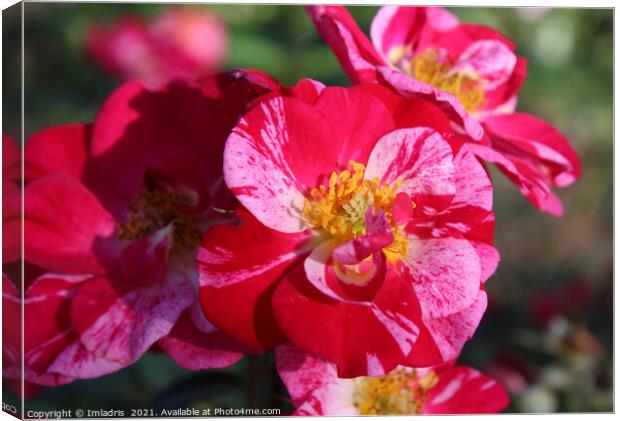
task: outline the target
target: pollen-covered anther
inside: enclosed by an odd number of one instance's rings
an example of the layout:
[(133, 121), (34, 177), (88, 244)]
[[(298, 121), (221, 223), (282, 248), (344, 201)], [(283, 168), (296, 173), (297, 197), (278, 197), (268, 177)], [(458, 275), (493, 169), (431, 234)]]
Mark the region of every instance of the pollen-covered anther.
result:
[(171, 224), (173, 228), (173, 238), (171, 253), (194, 248), (200, 243), (201, 234), (196, 217), (179, 212), (179, 208), (182, 203), (181, 198), (159, 185), (151, 188), (146, 187), (139, 191), (129, 204), (129, 216), (124, 224), (119, 225), (117, 232), (117, 238), (124, 240), (136, 240), (147, 236)]
[(436, 374), (431, 371), (421, 377), (415, 369), (399, 368), (383, 376), (377, 377), (360, 377), (355, 380), (355, 388), (353, 400), (354, 405), (361, 415), (392, 415), (419, 414), (429, 395), (429, 390), (437, 384), (438, 379)]
[(365, 214), (369, 208), (382, 209), (385, 213), (395, 238), (394, 242), (384, 249), (388, 258), (397, 254), (403, 257), (406, 253), (406, 241), (400, 233), (401, 227), (396, 226), (392, 217), (392, 211), (398, 188), (403, 182), (399, 180), (391, 184), (382, 183), (378, 178), (371, 180), (364, 179), (365, 165), (350, 160), (349, 168), (338, 173), (334, 172), (330, 175), (327, 185), (322, 185), (310, 191), (304, 207), (304, 215), (310, 226), (315, 229), (326, 233), (340, 244), (362, 236), (366, 235)]
[(429, 84), (443, 91), (453, 95), (459, 100), (466, 110), (472, 112), (484, 102), (484, 91), (481, 85), (481, 78), (471, 70), (467, 71), (459, 69), (455, 69), (455, 63), (447, 57), (442, 57), (438, 51), (432, 49), (428, 49), (422, 53), (413, 57), (408, 64), (406, 70), (408, 75), (413, 77), (418, 80)]

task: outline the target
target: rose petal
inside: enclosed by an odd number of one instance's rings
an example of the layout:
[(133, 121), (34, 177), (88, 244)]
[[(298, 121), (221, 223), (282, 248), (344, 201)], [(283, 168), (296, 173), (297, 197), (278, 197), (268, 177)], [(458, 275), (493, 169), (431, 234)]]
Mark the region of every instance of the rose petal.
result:
[(375, 82), (377, 78), (375, 66), (386, 64), (356, 23), (344, 6), (338, 6), (316, 5), (314, 6), (305, 6), (308, 13), (322, 37), (332, 49), (350, 79), (355, 83), (364, 81)]
[(385, 273), (385, 258), (380, 250), (375, 250), (372, 254), (372, 261), (361, 262), (362, 268), (351, 268), (356, 269), (354, 273), (347, 272), (347, 264), (338, 260), (337, 253), (340, 248), (340, 254), (347, 253), (340, 247), (334, 248), (335, 244), (330, 241), (325, 241), (316, 247), (304, 262), (304, 268), (308, 281), (316, 288), (327, 297), (340, 301), (354, 304), (363, 302), (367, 304), (371, 302), (384, 281)]
[(511, 114), (515, 112), (517, 104), (517, 96), (525, 81), (527, 76), (527, 68), (528, 64), (526, 59), (522, 57), (517, 57), (513, 72), (507, 81), (493, 89), (486, 91), (484, 101), (473, 113), (478, 120), (482, 121), (487, 117), (491, 115)]
[(183, 310), (190, 306), (194, 297), (193, 286), (179, 273), (170, 274), (166, 283), (149, 286), (142, 286), (138, 283), (132, 283), (131, 279), (101, 278), (88, 281), (79, 287), (72, 302), (71, 315), (73, 326), (79, 332), (81, 341), (87, 350), (97, 356), (126, 366), (135, 362), (157, 341), (169, 333)]
[(476, 226), (465, 235), (479, 255), (481, 267), (481, 281), (486, 282), (491, 275), (495, 272), (500, 260), (500, 256), (498, 251), (494, 246), (494, 227), (495, 219), (493, 214), (491, 213)]
[[(69, 344), (63, 353), (58, 356), (48, 369), (49, 373), (56, 373), (61, 378), (75, 378), (88, 379), (103, 376), (117, 371), (125, 367), (125, 365), (116, 361), (101, 358), (90, 352), (83, 346), (78, 338)], [(50, 374), (37, 378), (30, 381), (48, 385), (54, 385), (56, 384), (44, 383), (44, 379), (48, 379)]]
[(378, 70), (385, 80), (396, 89), (399, 93), (407, 98), (421, 98), (426, 99), (436, 104), (454, 121), (475, 141), (479, 142), (483, 140), (484, 136), (484, 130), (480, 123), (468, 113), (461, 103), (453, 96), (437, 89), (431, 85), (411, 78), (399, 71), (396, 71), (388, 67), (379, 67)]
[(516, 185), (524, 196), (537, 208), (559, 218), (563, 213), (563, 206), (560, 200), (557, 196), (551, 189), (550, 181), (547, 175), (543, 173), (537, 163), (533, 162), (529, 159), (509, 154), (502, 153), (489, 146), (469, 144), (468, 147), (480, 158), (488, 162), (496, 164), (501, 171)]
[(10, 278), (3, 273), (2, 278), (2, 364), (3, 370), (9, 367), (21, 367), (21, 334), (22, 330), (21, 317), (21, 292), (17, 290)]
[(379, 178), (382, 183), (395, 184), (398, 180), (402, 182), (398, 190), (407, 193), (419, 207), (440, 210), (446, 207), (452, 200), (455, 193), (454, 172), (452, 153), (449, 145), (438, 133), (431, 129), (422, 127), (395, 130), (382, 137), (376, 144), (370, 156), (364, 177), (369, 180)]
[(86, 167), (89, 157), (89, 151), (92, 126), (85, 124), (68, 124), (44, 129), (32, 135), (26, 144), (24, 155), (25, 175), (26, 179), (33, 180), (49, 174), (65, 174), (80, 180), (84, 181)]
[[(455, 232), (468, 238), (471, 231), (476, 229), (479, 225), (492, 218), (493, 193), (491, 181), (486, 171), (467, 146), (459, 148), (454, 161), (456, 193), (450, 205), (440, 213), (425, 219), (419, 217), (410, 224), (428, 230), (432, 236), (432, 230), (442, 230), (446, 232)], [(493, 224), (485, 224), (486, 242), (493, 245)]]
[(374, 17), (371, 26), (370, 34), (374, 47), (384, 55), (384, 57), (389, 58), (391, 52), (400, 49), (403, 53), (414, 46), (419, 36), (419, 32), (425, 23), (426, 13), (426, 8), (419, 7), (383, 6), (379, 10)]
[(480, 261), (477, 253), (468, 240), (456, 238), (420, 238), (413, 235), (408, 235), (408, 255), (401, 261), (401, 267), (403, 274), (413, 287), (420, 302), (423, 318), (428, 319), (448, 316), (470, 306), (476, 298), (479, 289), (481, 277)]
[[(263, 101), (242, 118), (227, 141), (224, 154), (224, 173), (227, 185), (245, 207), (266, 226), (282, 232), (299, 232), (304, 230), (302, 215), (304, 204), (304, 194), (310, 189), (318, 186), (331, 172), (342, 170), (352, 160), (364, 163), (378, 138), (393, 128), (393, 120), (383, 102), (362, 86), (348, 89), (340, 88), (325, 88), (314, 106), (289, 97), (278, 97)], [(368, 119), (367, 115), (373, 115), (374, 119)]]
[(529, 160), (542, 168), (541, 178), (548, 174), (552, 186), (565, 187), (573, 183), (581, 174), (580, 161), (572, 146), (562, 134), (546, 122), (536, 117), (522, 113), (515, 113), (509, 115), (493, 116), (484, 120), (485, 129), (491, 137), (495, 147), (499, 150), (518, 157), (524, 160)]
[(158, 346), (180, 366), (192, 370), (197, 370), (226, 367), (235, 363), (243, 357), (243, 348), (230, 337), (219, 331), (205, 332), (198, 328), (190, 316), (190, 310), (184, 310), (174, 327), (169, 334), (158, 341)]
[(33, 181), (27, 186), (25, 194), (24, 222), (25, 252), (27, 259), (36, 264), (54, 271), (77, 274), (82, 273), (101, 273), (105, 270), (103, 265), (118, 252), (118, 244), (115, 238), (116, 223), (113, 218), (102, 206), (96, 197), (77, 180), (66, 175), (52, 175)]
[(77, 333), (72, 329), (69, 314), (70, 303), (76, 288), (90, 277), (84, 276), (73, 276), (54, 274), (47, 274), (37, 278), (25, 292), (24, 307), (24, 358), (25, 378), (31, 382), (44, 385), (55, 385), (68, 383), (74, 380), (74, 376), (69, 376), (64, 373), (59, 373), (51, 367), (58, 358), (62, 358), (77, 339)]
[(438, 377), (438, 382), (429, 392), (429, 396), (422, 409), (422, 414), (468, 414), (499, 413), (509, 405), (509, 397), (506, 389), (494, 380), (469, 367), (461, 366), (457, 366), (437, 371)]
[(98, 116), (93, 127), (91, 151), (94, 165), (101, 182), (117, 192), (121, 196), (129, 199), (141, 188), (146, 169), (159, 166), (168, 155), (187, 154), (209, 164), (204, 166), (206, 185), (213, 185), (221, 181), (222, 155), (225, 140), (240, 114), (244, 111), (249, 101), (257, 95), (256, 89), (247, 89), (248, 80), (224, 74), (220, 74), (195, 82), (176, 80), (157, 90), (148, 90), (139, 82), (129, 82), (120, 87), (108, 98)]
[(450, 30), (456, 27), (459, 23), (457, 18), (442, 7), (414, 7), (392, 6), (382, 6), (373, 19), (371, 27), (371, 38), (376, 49), (381, 52), (387, 58), (394, 58), (396, 53), (400, 55), (406, 55), (414, 50), (418, 42), (429, 32)]
[(132, 281), (144, 284), (159, 282), (164, 276), (168, 268), (168, 254), (172, 245), (172, 233), (173, 227), (169, 225), (157, 231), (146, 237), (131, 242), (123, 251), (120, 264), (123, 275)]
[(197, 257), (200, 285), (200, 299), (207, 318), (220, 329), (254, 351), (266, 350), (283, 341), (283, 337), (274, 320), (270, 303), (275, 284), (287, 270), (307, 252), (303, 250), (303, 245), (308, 239), (306, 234), (283, 234), (265, 227), (248, 212), (242, 209), (237, 213), (240, 220), (239, 226), (217, 225), (208, 230), (203, 238)]
[(308, 354), (291, 344), (285, 344), (276, 348), (276, 362), (278, 373), (288, 390), (294, 404), (297, 408), (295, 415), (359, 415), (353, 404), (354, 384), (352, 380), (338, 378), (336, 366), (322, 358)]
[(445, 317), (441, 317), (424, 320), (419, 338), (412, 351), (403, 364), (418, 367), (433, 365), (453, 359), (458, 357), (466, 341), (470, 339), (477, 328), (487, 306), (487, 294), (480, 289), (475, 300), (469, 307)]
[[(394, 368), (408, 354), (416, 339), (419, 331), (416, 324), (419, 309), (411, 290), (394, 272), (388, 272), (389, 277), (378, 292), (372, 304), (352, 304), (334, 300), (317, 291), (307, 280), (303, 268), (297, 267), (278, 284), (272, 300), (273, 308), (278, 324), (292, 343), (307, 352), (315, 354), (335, 363), (338, 367), (339, 376), (347, 378), (363, 375), (379, 375)], [(329, 334), (324, 330), (329, 326)]]
[(509, 80), (515, 68), (517, 61), (517, 57), (507, 45), (497, 40), (477, 40), (469, 45), (465, 51), (461, 53), (453, 69), (462, 72), (472, 71), (482, 78), (482, 87), (485, 91), (495, 89)]
[(2, 186), (2, 256), (3, 264), (18, 260), (21, 256), (22, 219), (21, 204), (22, 197), (20, 188), (14, 183), (7, 181), (3, 181)]

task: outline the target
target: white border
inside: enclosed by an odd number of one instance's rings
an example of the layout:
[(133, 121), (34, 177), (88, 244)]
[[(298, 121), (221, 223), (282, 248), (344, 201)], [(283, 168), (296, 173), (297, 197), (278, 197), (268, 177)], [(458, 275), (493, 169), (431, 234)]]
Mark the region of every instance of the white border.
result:
[[(551, 0), (523, 1), (513, 0), (509, 2), (486, 0), (457, 1), (451, 0), (411, 0), (377, 1), (370, 0), (310, 1), (297, 0), (279, 1), (233, 0), (223, 1), (156, 1), (138, 0), (134, 1), (108, 1), (110, 3), (208, 3), (220, 4), (224, 3), (235, 4), (296, 4), (300, 5), (309, 3), (322, 4), (368, 5), (389, 4), (418, 5), (462, 6), (483, 7), (536, 7), (589, 8), (615, 8), (615, 3), (610, 0), (591, 0), (587, 1), (571, 0)], [(618, 86), (615, 82), (618, 75), (618, 57), (616, 53), (616, 46), (620, 45), (618, 32), (615, 28), (616, 19), (614, 11), (614, 139), (618, 138), (617, 126), (615, 122), (620, 121), (620, 114), (615, 105), (619, 93)], [(619, 213), (617, 205), (619, 176), (616, 167), (620, 152), (614, 146), (614, 240), (618, 234), (618, 227), (615, 223)], [(614, 380), (618, 377), (618, 367), (616, 360), (618, 353), (616, 329), (619, 324), (619, 317), (618, 312), (614, 311)], [(581, 419), (584, 414), (544, 414), (545, 419), (570, 420)], [(502, 415), (485, 415), (484, 419), (495, 420), (508, 416), (515, 420), (519, 420), (535, 416), (526, 414), (504, 414)], [(16, 3), (14, 0), (0, 0), (0, 7), (4, 9)], [(588, 414), (588, 417), (603, 418), (615, 418), (614, 414)], [(614, 381), (614, 410), (619, 400), (619, 393)], [(8, 414), (0, 411), (0, 420), (15, 420)], [(614, 264), (620, 260), (620, 252), (614, 246)], [(459, 419), (468, 420), (478, 419), (483, 416), (459, 416)], [(618, 288), (614, 288), (614, 309), (619, 297)], [(105, 3), (106, 1), (86, 0), (72, 2), (88, 3), (92, 2)], [(22, 87), (22, 137), (23, 133), (23, 85)], [(452, 416), (437, 416), (433, 419), (447, 419)], [(257, 417), (243, 418), (247, 420), (264, 419)], [(614, 269), (614, 287), (617, 279), (616, 273)], [(322, 417), (326, 419), (337, 419), (341, 417)], [(194, 420), (191, 418), (176, 418), (180, 420)], [(35, 0), (26, 0), (30, 2), (46, 2)], [(22, 37), (23, 35), (23, 13), (22, 15)], [(357, 419), (362, 419), (362, 417), (351, 417)], [(399, 419), (407, 419), (410, 417), (403, 417)], [(0, 394), (2, 387), (0, 381)], [(225, 417), (229, 419), (237, 417)], [(0, 22), (0, 33), (2, 27)], [(0, 102), (0, 113), (2, 107)]]

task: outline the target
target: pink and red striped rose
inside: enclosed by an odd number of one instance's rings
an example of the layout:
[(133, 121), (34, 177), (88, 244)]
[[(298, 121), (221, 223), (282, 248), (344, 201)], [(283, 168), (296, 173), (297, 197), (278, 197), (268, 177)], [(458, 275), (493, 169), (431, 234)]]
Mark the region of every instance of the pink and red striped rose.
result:
[(369, 40), (343, 6), (307, 6), (309, 14), (322, 36), (335, 53), (343, 68), (354, 83), (368, 82), (386, 85), (409, 98), (424, 98), (434, 102), (448, 114), (453, 124), (469, 136), (462, 138), (480, 159), (496, 164), (504, 173), (538, 209), (559, 217), (563, 212), (563, 205), (551, 188), (568, 186), (580, 177), (580, 161), (567, 139), (551, 125), (538, 117), (516, 111), (517, 95), (526, 77), (526, 59), (517, 55), (514, 44), (498, 32), (486, 26), (462, 23), (446, 9), (433, 7), (383, 6), (373, 18)]
[(209, 321), (256, 353), (289, 341), (336, 364), (341, 377), (384, 374), (399, 364), (426, 366), (456, 357), (465, 341), (471, 337), (486, 307), (486, 295), (481, 285), (494, 271), (499, 258), (493, 244), (492, 186), (486, 172), (468, 149), (462, 147), (445, 114), (434, 104), (422, 99), (408, 100), (377, 84), (363, 84), (350, 88), (326, 88), (315, 82), (303, 79), (294, 89), (259, 100), (238, 122), (225, 144), (223, 168), (225, 183), (240, 203), (235, 224), (213, 226), (206, 232), (198, 253), (201, 303)]

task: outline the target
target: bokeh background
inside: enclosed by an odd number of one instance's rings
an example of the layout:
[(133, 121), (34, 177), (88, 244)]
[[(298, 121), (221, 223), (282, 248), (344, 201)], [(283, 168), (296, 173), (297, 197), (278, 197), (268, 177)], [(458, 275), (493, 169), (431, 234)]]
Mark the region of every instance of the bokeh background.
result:
[[(513, 400), (507, 412), (613, 411), (612, 339), (613, 297), (612, 264), (613, 9), (477, 8), (450, 8), (463, 21), (487, 24), (501, 31), (516, 43), (519, 54), (529, 58), (529, 75), (520, 95), (519, 108), (548, 120), (569, 138), (583, 161), (583, 177), (574, 185), (559, 192), (567, 210), (560, 220), (536, 211), (494, 167), (490, 169), (495, 183), (496, 242), (503, 258), (495, 275), (488, 281), (489, 308), (474, 338), (466, 346), (460, 360), (498, 378), (509, 388)], [(164, 355), (152, 352), (131, 367), (100, 379), (78, 381), (58, 388), (28, 388), (27, 409), (231, 407), (280, 408), (291, 411), (290, 399), (275, 373), (271, 354), (246, 358), (228, 369), (192, 372), (179, 368)], [(127, 13), (151, 18), (168, 6), (136, 4), (63, 4), (25, 3), (25, 137), (46, 126), (92, 120), (102, 102), (119, 83), (101, 71), (84, 53), (84, 31), (94, 22), (114, 22)], [(318, 36), (301, 6), (203, 5), (217, 13), (229, 25), (230, 49), (226, 67), (260, 68), (288, 85), (303, 77), (311, 77), (330, 85), (350, 85), (334, 56)], [(4, 131), (19, 138), (19, 90), (5, 91)], [(4, 43), (5, 78), (19, 74), (20, 49)], [(349, 7), (366, 33), (377, 7)], [(4, 32), (19, 39), (19, 20), (4, 18)]]

